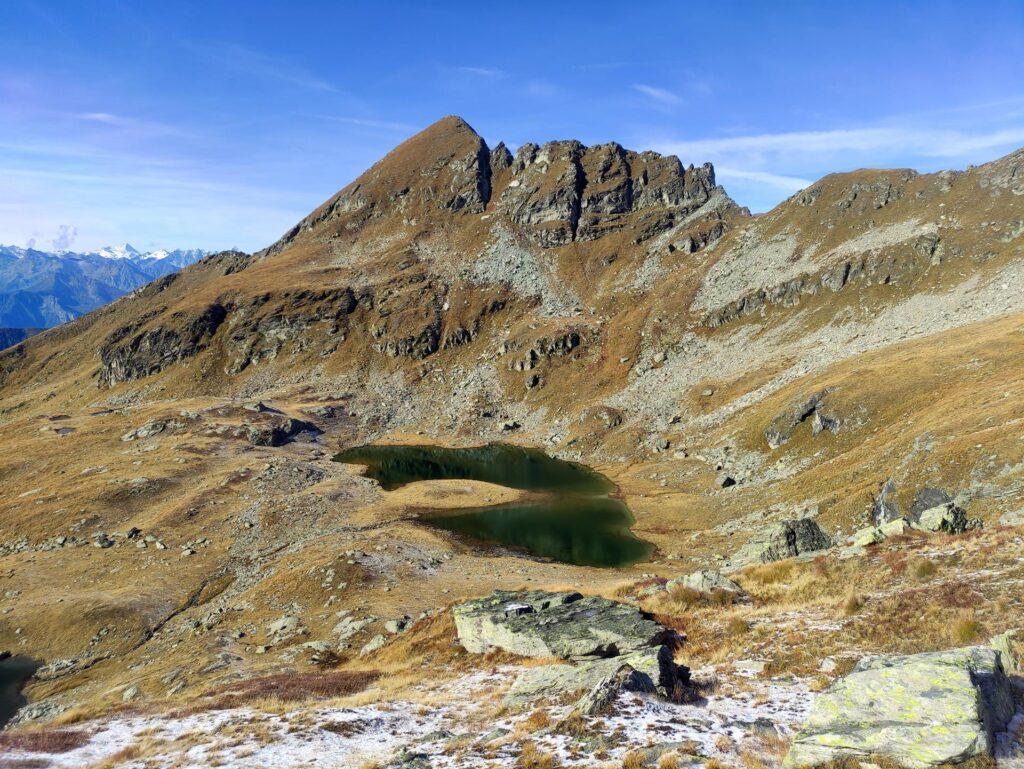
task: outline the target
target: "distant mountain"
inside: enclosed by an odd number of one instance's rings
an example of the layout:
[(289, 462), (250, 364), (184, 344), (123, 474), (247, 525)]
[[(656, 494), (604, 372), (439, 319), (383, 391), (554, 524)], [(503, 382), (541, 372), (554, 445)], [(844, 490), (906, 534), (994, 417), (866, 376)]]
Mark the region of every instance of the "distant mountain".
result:
[(176, 271), (210, 253), (199, 249), (141, 252), (127, 243), (86, 253), (77, 253), (68, 251), (48, 252), (12, 246), (0, 246), (0, 328), (45, 328), (70, 320), (111, 301), (155, 279)]
[(0, 328), (0, 350), (1, 350), (19, 343), (25, 339), (44, 329), (34, 328)]

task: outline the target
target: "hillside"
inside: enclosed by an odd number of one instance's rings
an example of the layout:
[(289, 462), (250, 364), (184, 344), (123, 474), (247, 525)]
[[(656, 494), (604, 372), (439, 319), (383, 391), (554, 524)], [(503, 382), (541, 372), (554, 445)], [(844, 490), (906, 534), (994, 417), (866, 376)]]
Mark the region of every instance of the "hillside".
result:
[[(945, 631), (970, 610), (980, 641), (1024, 621), (1024, 606), (1000, 580), (1014, 578), (1024, 506), (1024, 291), (1024, 151), (963, 171), (864, 170), (827, 176), (764, 215), (750, 216), (717, 184), (713, 168), (609, 144), (587, 147), (574, 140), (491, 148), (464, 120), (449, 116), (406, 141), (262, 252), (221, 252), (0, 353), (0, 419), (8, 448), (0, 457), (1, 647), (47, 663), (26, 690), (34, 703), (21, 718), (46, 720), (80, 707), (83, 718), (129, 706), (154, 715), (187, 702), (193, 729), (208, 730), (202, 697), (252, 677), (324, 670), (386, 674), (369, 692), (330, 702), (371, 722), (388, 702), (419, 702), (423, 724), (392, 723), (396, 732), (451, 728), (450, 698), (486, 703), (518, 661), (499, 655), (477, 663), (452, 651), (453, 630), (442, 607), (498, 589), (559, 586), (638, 601), (690, 637), (682, 652), (694, 669), (714, 668), (737, 711), (711, 711), (722, 722), (776, 718), (780, 742), (800, 724), (813, 691), (853, 666), (818, 669), (819, 657), (853, 658), (863, 651), (931, 651), (958, 645)], [(570, 565), (467, 541), (415, 521), (427, 507), (454, 510), (529, 498), (528, 492), (473, 480), (432, 480), (387, 491), (352, 466), (329, 461), (335, 451), (365, 443), (477, 446), (492, 440), (532, 446), (597, 469), (613, 482), (636, 520), (631, 531), (654, 546), (650, 559), (617, 569)], [(812, 516), (837, 544), (871, 523), (917, 513), (935, 499), (953, 501), (985, 527), (960, 536), (908, 537), (816, 561), (738, 571), (753, 603), (729, 609), (641, 591), (695, 569), (721, 569), (774, 522)], [(748, 732), (729, 732), (728, 744), (700, 744), (700, 754), (738, 762)], [(945, 570), (917, 582), (899, 561), (935, 560)], [(905, 627), (878, 606), (909, 593)], [(520, 752), (531, 708), (506, 723)], [(734, 672), (731, 663), (753, 659), (763, 675)], [(608, 750), (616, 762), (638, 743), (626, 739)], [(837, 608), (851, 593), (867, 602), (847, 614)], [(762, 709), (760, 697), (781, 703), (778, 712)], [(496, 717), (478, 714), (481, 735)]]

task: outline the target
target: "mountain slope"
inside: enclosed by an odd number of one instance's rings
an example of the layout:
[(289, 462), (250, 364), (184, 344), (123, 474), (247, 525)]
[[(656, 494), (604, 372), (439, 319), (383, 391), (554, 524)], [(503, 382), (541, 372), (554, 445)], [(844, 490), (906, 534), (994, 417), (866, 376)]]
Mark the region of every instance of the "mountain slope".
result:
[(0, 245), (0, 325), (10, 327), (46, 327), (65, 322), (94, 309), (154, 279), (175, 271), (201, 258), (206, 254), (200, 250), (142, 253), (126, 245), (88, 253), (53, 253)]
[[(195, 695), (245, 675), (311, 668), (309, 640), (353, 659), (389, 618), (414, 617), (456, 598), (524, 584), (567, 584), (610, 593), (648, 573), (671, 577), (695, 568), (716, 568), (769, 522), (811, 514), (838, 541), (869, 522), (880, 497), (908, 512), (919, 496), (940, 488), (991, 529), (1024, 511), (1024, 446), (1020, 439), (1024, 368), (1024, 151), (963, 172), (859, 171), (825, 177), (763, 216), (749, 216), (716, 183), (713, 169), (609, 144), (590, 148), (571, 141), (493, 149), (462, 120), (448, 117), (404, 143), (262, 252), (217, 254), (0, 354), (0, 419), (8, 444), (0, 459), (0, 477), (11, 492), (0, 503), (0, 569), (10, 569), (21, 634), (0, 624), (0, 648), (23, 648), (57, 664), (31, 693), (56, 708), (84, 701), (106, 708), (133, 684), (148, 698)], [(537, 561), (500, 550), (473, 547), (414, 522), (423, 507), (470, 507), (517, 498), (505, 488), (467, 482), (435, 482), (388, 492), (328, 457), (335, 448), (373, 441), (476, 445), (489, 440), (519, 441), (596, 467), (614, 481), (637, 521), (632, 530), (657, 546), (650, 562), (614, 571)], [(272, 446), (250, 439), (286, 417), (312, 421), (324, 432), (318, 442)], [(94, 538), (134, 526), (170, 545), (92, 547)], [(741, 642), (779, 662), (799, 643), (752, 633)], [(307, 632), (281, 643), (267, 627), (290, 616)], [(339, 642), (341, 616), (367, 618), (374, 617)], [(869, 553), (846, 570), (877, 574), (881, 560)], [(698, 662), (714, 662), (715, 648), (693, 641)], [(770, 621), (791, 622), (800, 609), (786, 603)], [(829, 606), (814, 604), (831, 628), (840, 627)], [(691, 622), (695, 640), (716, 631)]]

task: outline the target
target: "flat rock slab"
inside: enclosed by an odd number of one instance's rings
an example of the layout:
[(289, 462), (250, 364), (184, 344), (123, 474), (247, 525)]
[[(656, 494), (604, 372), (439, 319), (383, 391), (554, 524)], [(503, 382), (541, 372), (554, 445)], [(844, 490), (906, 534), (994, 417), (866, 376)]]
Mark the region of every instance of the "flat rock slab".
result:
[(453, 612), (460, 642), (470, 652), (485, 653), (493, 649), (502, 649), (525, 657), (571, 659), (617, 656), (663, 644), (675, 637), (674, 632), (648, 618), (635, 607), (598, 597), (585, 597), (578, 593), (534, 591), (519, 592), (497, 591), (491, 595), (455, 606)]
[(954, 763), (991, 753), (995, 734), (1004, 730), (1014, 711), (1010, 685), (1004, 672), (999, 653), (988, 647), (972, 647), (964, 649), (906, 656), (869, 657), (862, 660), (850, 674), (838, 680), (815, 701), (808, 720), (793, 741), (784, 767), (815, 766), (848, 755), (862, 756), (886, 754), (910, 769), (923, 769), (945, 763)]

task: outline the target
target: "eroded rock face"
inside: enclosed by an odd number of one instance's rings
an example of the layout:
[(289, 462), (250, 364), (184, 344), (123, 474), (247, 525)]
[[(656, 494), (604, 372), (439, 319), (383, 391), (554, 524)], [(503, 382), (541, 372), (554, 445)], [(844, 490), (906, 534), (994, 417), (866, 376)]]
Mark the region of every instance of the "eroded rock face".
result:
[(792, 405), (790, 409), (776, 417), (764, 434), (770, 448), (775, 449), (787, 443), (792, 437), (793, 432), (801, 423), (810, 420), (812, 436), (827, 430), (835, 434), (840, 430), (841, 420), (825, 403), (830, 391), (827, 387)]
[(772, 562), (830, 548), (833, 544), (832, 540), (812, 518), (802, 518), (783, 521), (772, 525), (754, 535), (732, 561), (736, 565)]
[(498, 648), (526, 657), (573, 659), (612, 657), (661, 645), (672, 639), (675, 633), (643, 615), (637, 608), (598, 597), (585, 597), (575, 592), (553, 593), (541, 591), (518, 592), (498, 591), (492, 595), (457, 605), (453, 611), (460, 642), (469, 652), (482, 653)]
[(614, 143), (587, 147), (576, 141), (559, 141), (542, 145), (526, 144), (520, 148), (511, 164), (513, 178), (500, 196), (499, 206), (532, 241), (544, 247), (560, 246), (571, 242), (592, 240), (620, 230), (628, 224), (627, 216), (650, 213), (652, 218), (639, 223), (636, 241), (640, 242), (669, 229), (685, 216), (708, 202), (716, 188), (712, 165), (684, 168), (678, 158), (650, 152), (631, 152)]
[(202, 350), (227, 317), (227, 310), (220, 303), (212, 303), (195, 316), (187, 317), (170, 316), (169, 322), (130, 336), (135, 329), (128, 327), (121, 329), (106, 340), (100, 351), (102, 365), (99, 377), (102, 385), (109, 386), (142, 378), (156, 373), (173, 364), (192, 357)]
[(991, 648), (973, 647), (959, 650), (903, 656), (868, 657), (860, 661), (852, 673), (840, 679), (816, 700), (807, 722), (794, 739), (784, 767), (815, 766), (845, 756), (889, 755), (910, 769), (921, 769), (946, 763), (953, 763), (992, 753), (995, 734), (1005, 729), (1014, 712), (1011, 690), (998, 653)]

